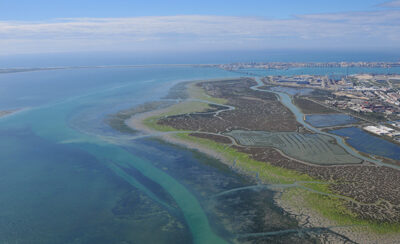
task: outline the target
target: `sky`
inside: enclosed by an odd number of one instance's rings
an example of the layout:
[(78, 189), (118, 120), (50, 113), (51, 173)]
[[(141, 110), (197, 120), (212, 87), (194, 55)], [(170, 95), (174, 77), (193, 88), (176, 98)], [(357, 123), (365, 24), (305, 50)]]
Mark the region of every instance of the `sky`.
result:
[(138, 52), (193, 51), (221, 51), (238, 50), (242, 51), (290, 49), (295, 50), (400, 50), (400, 0), (391, 1), (377, 0), (279, 0), (235, 0), (227, 1), (213, 0), (193, 1), (175, 0), (163, 1), (107, 0), (0, 0), (0, 55), (43, 53), (98, 51)]

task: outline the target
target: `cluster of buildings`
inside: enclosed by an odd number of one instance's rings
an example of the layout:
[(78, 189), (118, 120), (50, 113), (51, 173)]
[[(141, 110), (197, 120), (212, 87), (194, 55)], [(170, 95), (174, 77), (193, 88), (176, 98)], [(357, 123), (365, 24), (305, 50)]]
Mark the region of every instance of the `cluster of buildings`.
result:
[(348, 81), (342, 77), (327, 76), (305, 75), (299, 75), (297, 76), (272, 76), (268, 77), (270, 83), (278, 85), (283, 85), (303, 87), (310, 88), (318, 88), (330, 90), (337, 90), (340, 88), (347, 88), (352, 86), (352, 83)]
[(355, 86), (353, 87), (343, 88), (338, 91), (333, 93), (336, 99), (326, 100), (325, 103), (338, 108), (343, 109), (348, 109), (356, 112), (373, 113), (377, 113), (382, 114), (386, 116), (393, 115), (400, 116), (400, 90), (384, 87), (371, 86), (367, 87), (363, 86)]
[[(327, 75), (307, 75), (285, 76), (268, 76), (266, 79), (270, 85), (275, 85), (306, 88), (316, 88), (328, 91), (332, 94), (323, 98), (328, 106), (337, 108), (343, 110), (352, 111), (375, 121), (385, 122), (388, 126), (381, 125), (375, 126), (367, 126), (363, 129), (376, 135), (389, 137), (396, 141), (400, 142), (400, 102), (400, 75), (390, 74), (370, 74), (340, 75), (331, 74)], [(341, 62), (319, 63), (283, 63), (279, 62), (259, 63), (239, 63), (219, 65), (217, 66), (223, 69), (240, 72), (247, 72), (250, 74), (256, 70), (262, 69), (266, 70), (277, 69), (304, 68), (313, 67), (319, 68), (330, 67), (348, 68), (353, 67), (378, 68), (385, 68), (400, 67), (400, 62)]]
[(387, 103), (392, 104), (398, 106), (400, 105), (400, 94), (399, 92), (375, 91), (374, 94), (375, 95), (381, 99), (383, 101)]
[(248, 63), (242, 63), (222, 64), (217, 67), (228, 70), (253, 69), (255, 68), (258, 69), (280, 69), (299, 68), (328, 67), (338, 67), (343, 68), (352, 67), (385, 68), (396, 67), (400, 67), (400, 62), (325, 62), (323, 63), (309, 62), (255, 62)]
[[(400, 108), (398, 102), (400, 98), (397, 99), (396, 102), (392, 101), (392, 98), (388, 99), (375, 94), (369, 95), (365, 95), (358, 97), (354, 95), (350, 96), (345, 96), (341, 93), (335, 93), (336, 99), (329, 100), (325, 100), (325, 103), (331, 106), (336, 107), (340, 109), (347, 110), (351, 110), (355, 112), (372, 113), (377, 113), (382, 114), (386, 116), (393, 115), (400, 117)], [(340, 98), (337, 97), (340, 96)]]
[(389, 124), (393, 127), (398, 128), (396, 129), (400, 129), (400, 121), (392, 121), (387, 123)]
[[(400, 117), (400, 89), (392, 86), (388, 80), (397, 81), (400, 85), (400, 76), (392, 75), (381, 75), (377, 76), (367, 75), (361, 75), (334, 77), (327, 76), (307, 75), (300, 75), (296, 76), (268, 76), (268, 84), (296, 87), (309, 88), (316, 88), (331, 91), (334, 96), (327, 97), (325, 103), (329, 106), (344, 110), (350, 110), (359, 113), (373, 113), (387, 117), (390, 116), (390, 120), (396, 117)], [(380, 81), (385, 77), (385, 82)]]
[[(309, 75), (301, 75), (297, 76), (272, 76), (268, 77), (269, 84), (295, 87), (310, 88), (317, 88), (327, 90), (331, 92), (332, 96), (327, 96), (325, 102), (330, 107), (334, 107), (343, 110), (352, 111), (361, 115), (365, 116), (376, 121), (399, 120), (400, 116), (400, 89), (392, 84), (400, 83), (400, 76), (396, 75), (359, 75), (336, 77)], [(389, 137), (400, 143), (400, 122), (392, 122), (387, 126), (370, 126), (364, 127), (365, 130), (376, 135)]]

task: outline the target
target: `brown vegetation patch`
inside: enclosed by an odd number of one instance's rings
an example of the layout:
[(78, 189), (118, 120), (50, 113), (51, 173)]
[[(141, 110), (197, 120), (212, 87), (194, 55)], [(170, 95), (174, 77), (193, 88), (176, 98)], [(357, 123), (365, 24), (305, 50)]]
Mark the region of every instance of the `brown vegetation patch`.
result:
[[(233, 146), (236, 150), (247, 154), (255, 160), (303, 173), (320, 180), (331, 182), (330, 189), (336, 193), (354, 199), (354, 201), (347, 201), (347, 207), (362, 218), (393, 223), (400, 222), (400, 171), (385, 167), (362, 165), (330, 166), (320, 166), (309, 164), (295, 160), (283, 155), (278, 151), (272, 148), (256, 148)], [(226, 99), (229, 105), (234, 106), (235, 110), (226, 111), (219, 113), (187, 114), (167, 117), (159, 120), (159, 124), (173, 127), (177, 129), (205, 132), (220, 133), (236, 130), (269, 131), (299, 131), (303, 128), (295, 119), (293, 114), (284, 106), (280, 102), (273, 93), (253, 91), (249, 88), (257, 83), (251, 79), (244, 78), (234, 80), (215, 82), (207, 82), (197, 83), (211, 96)], [(302, 109), (310, 109), (314, 114), (317, 110), (319, 113), (328, 112), (324, 106), (302, 99)], [(209, 139), (221, 143), (230, 143), (226, 137), (201, 133), (191, 133), (196, 137)]]
[(294, 97), (293, 101), (295, 104), (295, 105), (299, 107), (304, 114), (324, 114), (337, 113), (337, 111), (335, 111), (319, 104), (314, 102), (307, 99), (302, 98), (298, 97)]
[(254, 80), (250, 79), (240, 79), (238, 80), (215, 82), (208, 82), (198, 83), (197, 85), (202, 87), (206, 91), (208, 95), (219, 98), (223, 98), (228, 100), (228, 105), (234, 106), (235, 110), (222, 112), (217, 115), (213, 114), (188, 114), (176, 116), (172, 116), (161, 119), (158, 123), (162, 125), (170, 126), (179, 129), (190, 130), (215, 133), (241, 129), (242, 130), (288, 131), (296, 131), (301, 125), (297, 123), (292, 113), (284, 106), (280, 103), (274, 94), (270, 93), (253, 91), (249, 87), (256, 84)]
[(235, 147), (236, 150), (249, 154), (251, 158), (258, 161), (267, 162), (272, 165), (298, 171), (318, 179), (332, 182), (330, 187), (332, 191), (344, 196), (349, 197), (360, 203), (349, 202), (348, 207), (362, 218), (369, 219), (378, 220), (395, 223), (400, 221), (400, 187), (400, 171), (386, 167), (370, 166), (363, 165), (361, 166), (341, 166), (327, 167), (310, 165), (298, 162), (287, 158), (281, 155), (277, 150), (270, 148), (253, 148)]
[(214, 141), (218, 143), (227, 144), (231, 144), (232, 142), (232, 140), (225, 136), (216, 135), (212, 134), (196, 133), (191, 133), (190, 136), (192, 136), (205, 139), (209, 139)]

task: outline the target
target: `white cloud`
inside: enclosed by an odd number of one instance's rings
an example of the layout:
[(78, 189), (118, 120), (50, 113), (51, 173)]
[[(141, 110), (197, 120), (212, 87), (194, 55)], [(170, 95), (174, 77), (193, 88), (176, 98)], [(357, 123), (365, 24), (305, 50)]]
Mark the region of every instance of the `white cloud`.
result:
[(34, 22), (20, 22), (6, 21), (0, 22), (0, 53), (74, 51), (91, 50), (121, 51), (144, 50), (213, 50), (236, 49), (287, 48), (353, 48), (371, 47), (375, 48), (392, 47), (400, 48), (400, 10), (387, 10), (382, 11), (303, 15), (287, 19), (272, 19), (248, 17), (213, 16), (192, 15), (186, 16), (165, 16), (122, 18), (87, 18), (59, 19), (50, 21)]

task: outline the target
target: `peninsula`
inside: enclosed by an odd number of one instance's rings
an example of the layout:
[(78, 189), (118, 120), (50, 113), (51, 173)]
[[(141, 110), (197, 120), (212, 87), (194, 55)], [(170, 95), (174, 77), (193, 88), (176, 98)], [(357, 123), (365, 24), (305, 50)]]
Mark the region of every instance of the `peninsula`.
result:
[[(130, 110), (122, 111), (109, 120), (111, 126), (125, 132), (129, 131), (140, 137), (159, 137), (166, 141), (200, 151), (216, 158), (228, 165), (231, 169), (253, 178), (258, 182), (258, 187), (264, 186), (274, 190), (276, 194), (275, 201), (283, 210), (296, 216), (301, 224), (308, 227), (327, 227), (355, 242), (366, 243), (390, 243), (400, 237), (400, 192), (398, 187), (400, 180), (399, 161), (393, 159), (385, 161), (358, 151), (346, 143), (340, 136), (305, 121), (306, 116), (303, 112), (309, 108), (308, 115), (337, 115), (338, 112), (308, 100), (308, 104), (297, 107), (293, 102), (302, 98), (302, 94), (290, 95), (286, 92), (275, 89), (265, 80), (244, 77), (232, 79), (190, 82), (181, 83), (174, 87), (164, 102), (150, 103)], [(355, 119), (330, 125), (330, 129), (340, 127), (343, 123), (353, 125), (358, 123)]]

